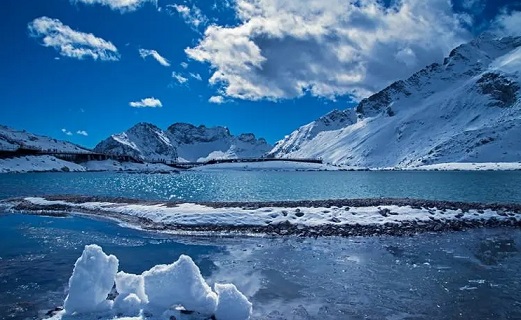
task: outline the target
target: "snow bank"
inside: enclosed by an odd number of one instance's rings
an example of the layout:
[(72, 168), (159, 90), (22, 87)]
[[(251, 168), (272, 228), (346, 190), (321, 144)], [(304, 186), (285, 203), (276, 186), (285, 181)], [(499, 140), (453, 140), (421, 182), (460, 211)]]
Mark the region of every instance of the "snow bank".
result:
[(442, 171), (452, 171), (456, 170), (467, 171), (486, 171), (491, 170), (496, 171), (521, 170), (521, 162), (491, 162), (487, 163), (444, 163), (428, 165), (413, 167), (406, 168), (405, 170), (412, 170), (433, 171), (437, 170)]
[(102, 161), (90, 161), (82, 163), (81, 165), (84, 166), (87, 171), (125, 171), (148, 172), (173, 172), (177, 171), (176, 169), (161, 163), (157, 164), (147, 163), (143, 163), (121, 162), (113, 160), (104, 160)]
[(69, 281), (69, 293), (64, 302), (64, 307), (68, 314), (92, 312), (106, 309), (110, 309), (111, 305), (107, 298), (113, 287), (119, 263), (118, 259), (112, 255), (108, 256), (102, 250), (102, 248), (96, 245), (88, 245), (85, 248), (81, 257), (76, 261), (72, 276)]
[(269, 161), (265, 162), (223, 163), (200, 166), (190, 169), (194, 171), (223, 171), (227, 170), (238, 171), (333, 171), (342, 169), (344, 168), (325, 164), (282, 161)]
[(122, 162), (111, 160), (95, 161), (91, 161), (79, 164), (59, 159), (55, 157), (46, 155), (40, 156), (28, 156), (13, 158), (0, 159), (0, 173), (13, 173), (36, 172), (50, 172), (54, 171), (69, 172), (98, 171), (116, 171), (139, 172), (177, 172), (178, 170), (164, 164), (140, 163)]
[[(244, 295), (232, 284), (215, 284), (215, 293), (202, 277), (199, 269), (189, 256), (181, 255), (177, 261), (168, 265), (157, 265), (140, 275), (117, 272), (119, 263), (115, 256), (105, 254), (100, 246), (94, 245), (87, 245), (75, 265), (73, 273), (69, 281), (69, 292), (64, 303), (64, 310), (55, 315), (52, 319), (59, 320), (64, 318), (93, 319), (133, 319), (137, 320), (152, 319), (182, 319), (184, 315), (180, 310), (186, 310), (192, 320), (214, 318), (218, 320), (246, 320), (250, 318), (252, 311), (252, 305)], [(117, 296), (114, 301), (110, 300), (109, 295), (115, 286)]]
[(86, 171), (83, 166), (70, 162), (55, 158), (55, 157), (44, 155), (46, 156), (28, 156), (13, 158), (0, 159), (0, 173), (14, 173), (33, 172), (56, 171), (62, 171), (66, 172), (71, 171)]
[(350, 205), (313, 206), (305, 205), (299, 207), (273, 206), (248, 207), (246, 202), (244, 206), (215, 207), (194, 203), (182, 203), (174, 205), (166, 203), (150, 204), (146, 203), (138, 204), (132, 204), (120, 202), (72, 202), (57, 200), (49, 200), (39, 197), (27, 197), (23, 200), (35, 206), (32, 210), (45, 210), (46, 206), (59, 205), (68, 207), (69, 211), (98, 215), (111, 216), (121, 215), (124, 221), (126, 216), (144, 218), (164, 226), (172, 225), (176, 227), (169, 232), (175, 232), (181, 226), (195, 230), (202, 226), (224, 227), (239, 230), (244, 227), (291, 226), (312, 228), (322, 226), (384, 226), (390, 224), (398, 226), (408, 222), (425, 224), (432, 223), (434, 218), (437, 222), (461, 221), (473, 222), (478, 221), (521, 221), (521, 216), (515, 212), (503, 212), (503, 209), (471, 208), (464, 210), (453, 205), (443, 208), (425, 208), (420, 206), (401, 204), (356, 206)]

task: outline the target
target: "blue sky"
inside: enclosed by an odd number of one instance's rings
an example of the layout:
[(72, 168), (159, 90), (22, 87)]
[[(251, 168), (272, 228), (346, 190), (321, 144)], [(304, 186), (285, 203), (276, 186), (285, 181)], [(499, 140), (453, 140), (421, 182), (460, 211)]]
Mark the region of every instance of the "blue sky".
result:
[(476, 0), (382, 1), (313, 0), (297, 1), (270, 0), (186, 1), (160, 0), (2, 0), (0, 4), (0, 38), (3, 44), (0, 58), (2, 81), (1, 92), (0, 124), (75, 142), (90, 147), (111, 134), (123, 131), (138, 122), (150, 122), (164, 128), (175, 122), (227, 126), (234, 133), (252, 132), (274, 143), (299, 126), (311, 121), (333, 109), (346, 109), (364, 97), (432, 62), (440, 61), (451, 49), (485, 31), (492, 31), (500, 35), (521, 33), (521, 2), (511, 0), (489, 1)]

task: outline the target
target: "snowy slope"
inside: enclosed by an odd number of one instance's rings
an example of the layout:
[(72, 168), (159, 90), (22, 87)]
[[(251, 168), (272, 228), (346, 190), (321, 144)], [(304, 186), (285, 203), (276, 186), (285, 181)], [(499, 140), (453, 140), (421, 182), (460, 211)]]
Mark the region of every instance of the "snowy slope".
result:
[(94, 151), (102, 153), (120, 155), (128, 155), (138, 159), (150, 161), (157, 161), (163, 159), (173, 161), (177, 159), (177, 150), (165, 133), (160, 128), (148, 123), (139, 123), (121, 134), (115, 134), (99, 143), (94, 149)]
[(57, 171), (68, 172), (86, 171), (86, 168), (81, 165), (66, 161), (47, 155), (42, 155), (40, 156), (29, 156), (14, 158), (0, 159), (0, 173), (14, 173), (37, 172), (53, 172)]
[(19, 148), (35, 149), (45, 151), (74, 152), (88, 152), (88, 150), (67, 141), (62, 141), (48, 137), (32, 134), (25, 131), (18, 131), (8, 127), (0, 125), (0, 150), (15, 150)]
[(257, 139), (254, 134), (249, 133), (236, 136), (231, 135), (228, 129), (220, 126), (207, 128), (203, 125), (197, 127), (193, 125), (185, 123), (177, 123), (170, 126), (167, 130), (167, 134), (176, 144), (180, 161), (196, 162), (197, 161), (204, 161), (212, 159), (254, 158), (261, 157), (271, 149), (271, 146), (262, 138)]
[[(324, 127), (322, 118), (298, 129), (276, 144), (270, 155), (276, 157), (321, 157), (327, 162), (368, 167), (407, 167), (425, 164), (456, 162), (518, 162), (521, 158), (521, 102), (520, 98), (521, 68), (521, 37), (496, 39), (489, 36), (483, 36), (453, 50), (442, 64), (433, 64), (423, 69), (404, 81), (398, 81), (383, 90), (364, 100), (353, 110), (345, 110), (346, 118), (356, 112), (355, 121)], [(322, 128), (310, 135), (310, 128)]]
[(238, 136), (232, 136), (226, 127), (214, 127), (196, 126), (185, 123), (177, 123), (172, 125), (165, 131), (151, 124), (145, 123), (140, 123), (122, 133), (114, 135), (99, 143), (94, 150), (103, 153), (123, 155), (129, 155), (139, 159), (151, 161), (160, 160), (189, 162), (204, 161), (211, 159), (219, 159), (260, 157), (273, 148), (262, 138), (258, 139), (252, 134), (242, 134)]

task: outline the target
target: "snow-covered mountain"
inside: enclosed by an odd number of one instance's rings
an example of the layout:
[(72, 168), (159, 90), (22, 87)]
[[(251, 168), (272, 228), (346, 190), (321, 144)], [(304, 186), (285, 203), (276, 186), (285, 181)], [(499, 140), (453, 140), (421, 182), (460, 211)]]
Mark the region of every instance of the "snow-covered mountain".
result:
[(24, 131), (20, 131), (4, 126), (0, 125), (0, 150), (4, 150), (13, 151), (19, 148), (31, 149), (45, 151), (70, 152), (88, 152), (90, 151), (70, 142), (58, 140), (53, 138), (37, 135)]
[(169, 160), (173, 160), (177, 159), (177, 149), (163, 130), (152, 124), (146, 123), (139, 123), (134, 126), (125, 132), (113, 135), (99, 143), (94, 149), (94, 151), (107, 154), (122, 155), (128, 155), (138, 159), (149, 161)]
[(212, 159), (254, 158), (261, 157), (273, 148), (262, 138), (257, 139), (254, 134), (250, 133), (242, 134), (233, 137), (227, 128), (219, 126), (215, 127), (197, 126), (185, 123), (176, 123), (167, 128), (167, 133), (176, 144), (178, 152), (179, 161), (186, 161), (190, 162), (199, 161), (204, 161)]
[(277, 143), (269, 155), (275, 157), (319, 157), (330, 163), (369, 167), (405, 167), (426, 164), (454, 162), (521, 162), (521, 80), (521, 37), (507, 37), (499, 39), (485, 35), (455, 49), (441, 64), (435, 63), (425, 68), (403, 81), (398, 81), (368, 98), (361, 101), (355, 109), (333, 112), (298, 129)]
[(110, 137), (97, 145), (94, 150), (102, 153), (131, 155), (144, 160), (157, 160), (162, 159), (170, 161), (192, 162), (218, 159), (261, 157), (272, 148), (263, 138), (258, 139), (252, 134), (242, 134), (238, 136), (232, 136), (227, 128), (218, 126), (214, 127), (196, 126), (185, 123), (177, 123), (172, 125), (164, 131), (153, 125), (145, 123), (140, 123), (127, 131)]

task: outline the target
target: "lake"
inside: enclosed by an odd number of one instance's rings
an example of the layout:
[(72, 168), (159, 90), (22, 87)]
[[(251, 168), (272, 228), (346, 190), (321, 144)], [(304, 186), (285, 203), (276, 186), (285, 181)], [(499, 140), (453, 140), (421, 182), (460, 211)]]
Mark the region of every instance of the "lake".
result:
[(405, 198), (403, 197), (439, 200), (486, 202), (508, 202), (521, 203), (521, 171), (497, 172), (410, 172), (406, 171), (310, 172), (248, 172), (231, 171), (210, 173), (196, 172), (185, 172), (181, 174), (138, 174), (116, 173), (48, 173), (4, 174), (0, 175), (0, 198), (19, 196), (58, 194), (99, 195), (154, 200), (209, 201), (255, 201), (288, 200), (390, 197)]
[[(208, 282), (232, 282), (251, 299), (254, 306), (254, 319), (515, 319), (521, 318), (521, 229), (478, 229), (459, 232), (417, 235), (413, 237), (300, 238), (294, 237), (200, 237), (176, 236), (145, 232), (122, 227), (113, 222), (77, 217), (58, 218), (0, 213), (0, 319), (31, 319), (63, 302), (68, 279), (75, 261), (86, 244), (95, 243), (120, 259), (120, 269), (130, 272), (139, 273), (159, 263), (172, 263), (183, 253), (192, 256)], [(193, 201), (278, 200), (384, 197), (404, 197), (446, 200), (492, 202), (521, 202), (521, 172), (216, 172), (169, 175), (108, 173), (69, 173), (9, 174), (0, 176), (0, 197), (51, 194), (88, 194), (162, 200), (169, 199)]]

